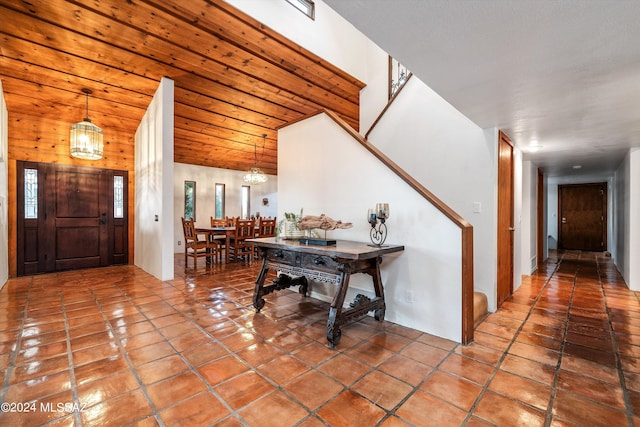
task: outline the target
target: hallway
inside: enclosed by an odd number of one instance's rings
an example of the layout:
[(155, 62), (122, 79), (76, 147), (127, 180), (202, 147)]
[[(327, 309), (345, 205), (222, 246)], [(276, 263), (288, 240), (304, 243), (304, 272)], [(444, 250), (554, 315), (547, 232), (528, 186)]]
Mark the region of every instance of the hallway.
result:
[(549, 260), (543, 269), (527, 280), (497, 313), (489, 315), (477, 328), (473, 345), (465, 346), (387, 322), (380, 323), (368, 317), (345, 327), (337, 350), (327, 348), (325, 329), (328, 304), (287, 290), (266, 296), (267, 306), (257, 315), (250, 304), (259, 262), (249, 266), (231, 264), (185, 271), (183, 256), (176, 256), (176, 280), (161, 282), (131, 265), (10, 279), (0, 293), (0, 398), (0, 425), (103, 425), (338, 426), (517, 426), (618, 426), (640, 424), (640, 303), (636, 294), (628, 291), (610, 260), (600, 254), (573, 252)]

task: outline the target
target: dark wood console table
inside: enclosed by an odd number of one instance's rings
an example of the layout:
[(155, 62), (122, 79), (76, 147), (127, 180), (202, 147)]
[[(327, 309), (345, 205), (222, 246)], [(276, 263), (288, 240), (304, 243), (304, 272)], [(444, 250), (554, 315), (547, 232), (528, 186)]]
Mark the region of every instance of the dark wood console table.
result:
[[(302, 244), (296, 240), (288, 240), (277, 238), (260, 238), (251, 240), (261, 250), (262, 266), (256, 281), (253, 304), (258, 312), (265, 306), (263, 296), (276, 291), (299, 285), (299, 293), (306, 295), (308, 288), (307, 279), (334, 284), (339, 287), (331, 303), (327, 325), (326, 335), (331, 347), (336, 347), (341, 336), (341, 326), (349, 321), (365, 315), (372, 310), (377, 321), (384, 320), (385, 308), (384, 292), (380, 272), (380, 265), (383, 255), (404, 250), (404, 246), (394, 245), (377, 247), (358, 242), (346, 241), (339, 241), (333, 246), (310, 245)], [(342, 309), (349, 284), (350, 275), (356, 273), (365, 273), (372, 277), (376, 297), (372, 299), (359, 293), (348, 309)], [(270, 269), (280, 273), (271, 285), (264, 285), (267, 274)]]

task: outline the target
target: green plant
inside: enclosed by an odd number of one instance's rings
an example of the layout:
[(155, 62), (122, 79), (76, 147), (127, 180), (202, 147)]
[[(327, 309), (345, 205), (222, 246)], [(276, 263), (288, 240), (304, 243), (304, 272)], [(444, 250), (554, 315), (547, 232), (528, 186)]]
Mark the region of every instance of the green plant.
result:
[(284, 218), (277, 222), (276, 231), (276, 236), (280, 236), (283, 234), (285, 222), (289, 224), (289, 230), (298, 230), (298, 222), (303, 216), (303, 208), (301, 208), (299, 215), (292, 212), (284, 212)]

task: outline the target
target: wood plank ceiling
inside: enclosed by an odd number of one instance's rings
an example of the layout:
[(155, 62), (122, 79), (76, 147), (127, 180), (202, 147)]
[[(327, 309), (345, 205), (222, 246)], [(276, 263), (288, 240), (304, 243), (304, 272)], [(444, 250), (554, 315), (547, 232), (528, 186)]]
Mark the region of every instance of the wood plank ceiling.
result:
[[(69, 126), (85, 117), (85, 101), (81, 88), (89, 88), (94, 92), (89, 99), (89, 117), (105, 132), (105, 156), (118, 156), (124, 143), (133, 152), (133, 136), (162, 76), (175, 80), (175, 162), (247, 171), (254, 164), (254, 143), (257, 147), (259, 165), (266, 173), (277, 174), (277, 128), (324, 108), (334, 111), (357, 129), (359, 118), (359, 93), (364, 84), (221, 0), (150, 0), (36, 1), (2, 0), (0, 4), (0, 74), (10, 119), (10, 157), (24, 159), (40, 137), (35, 135), (47, 128), (52, 144), (67, 145)], [(17, 125), (12, 117), (25, 118)]]

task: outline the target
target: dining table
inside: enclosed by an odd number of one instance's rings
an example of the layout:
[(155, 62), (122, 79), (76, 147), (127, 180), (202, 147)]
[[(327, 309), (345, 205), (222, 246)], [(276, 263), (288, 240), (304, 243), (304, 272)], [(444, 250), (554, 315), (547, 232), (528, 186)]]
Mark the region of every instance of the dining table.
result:
[[(233, 238), (235, 234), (236, 226), (216, 226), (214, 227), (197, 227), (196, 230), (197, 233), (206, 234), (208, 239), (216, 239), (224, 237), (224, 243), (225, 259), (228, 264), (231, 260), (231, 255), (228, 249), (230, 245), (231, 238)], [(258, 232), (258, 228), (256, 225), (256, 237)]]

